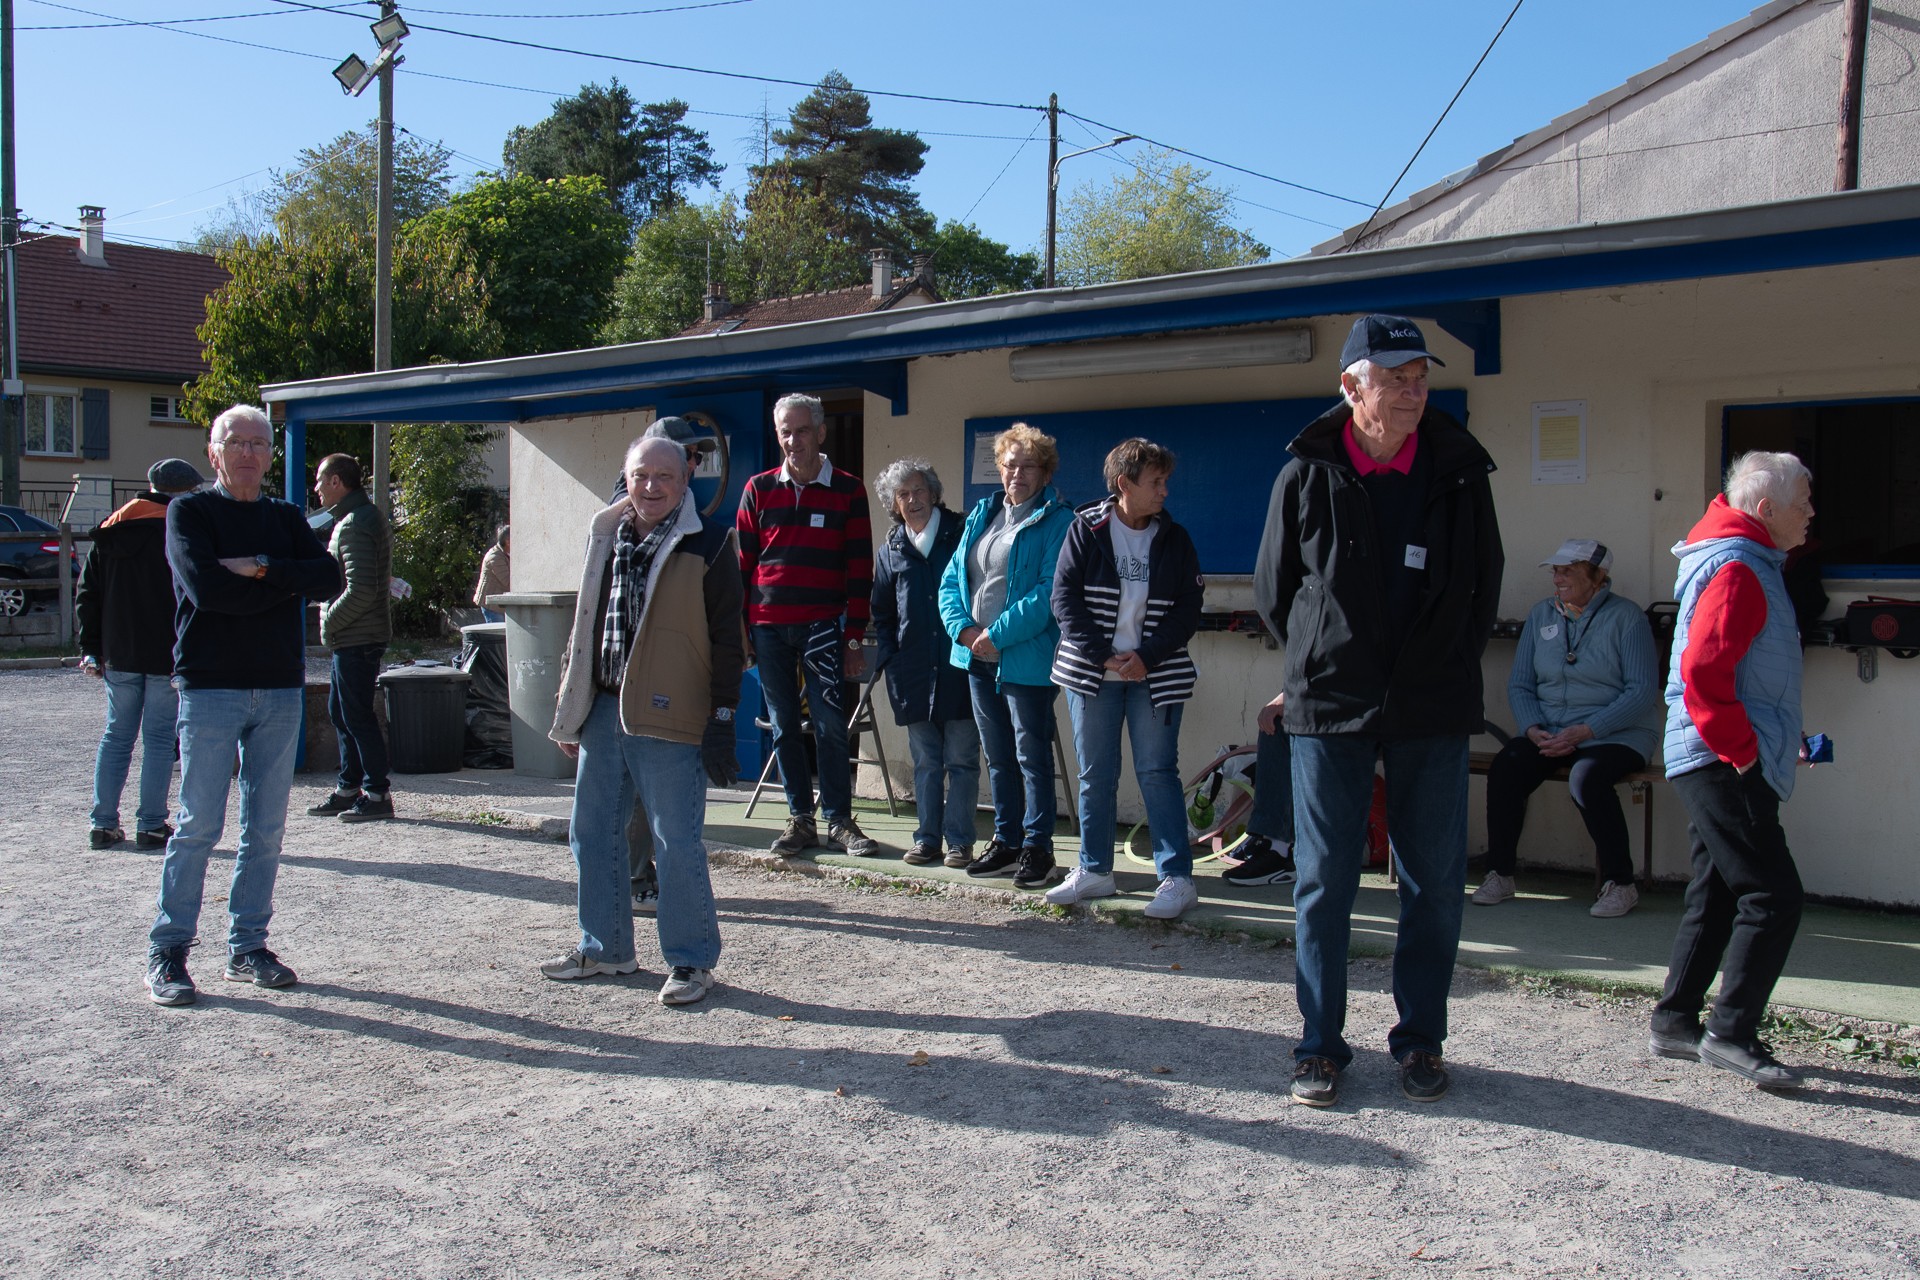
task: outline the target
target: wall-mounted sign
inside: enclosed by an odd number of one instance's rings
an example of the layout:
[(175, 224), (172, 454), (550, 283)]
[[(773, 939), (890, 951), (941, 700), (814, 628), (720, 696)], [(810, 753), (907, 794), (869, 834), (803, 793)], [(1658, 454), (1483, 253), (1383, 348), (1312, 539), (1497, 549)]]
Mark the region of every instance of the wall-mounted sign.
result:
[(1586, 478), (1587, 401), (1540, 402), (1532, 404), (1532, 482), (1536, 484), (1585, 484)]

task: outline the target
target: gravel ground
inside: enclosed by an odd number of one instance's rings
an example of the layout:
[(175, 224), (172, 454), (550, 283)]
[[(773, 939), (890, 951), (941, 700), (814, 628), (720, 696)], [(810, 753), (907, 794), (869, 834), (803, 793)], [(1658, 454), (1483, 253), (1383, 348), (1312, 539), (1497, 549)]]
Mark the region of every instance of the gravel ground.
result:
[[(219, 981), (225, 852), (212, 864), (198, 1007), (153, 1007), (139, 981), (159, 859), (86, 847), (86, 798), (101, 713), (97, 687), (71, 671), (0, 672), (0, 783), (14, 799), (0, 815), (1, 1187), (13, 1226), (0, 1239), (0, 1275), (15, 1276), (233, 1276), (1218, 1277), (1439, 1275), (1895, 1276), (1920, 1267), (1920, 1081), (1872, 1068), (1803, 1061), (1812, 1086), (1797, 1096), (1765, 1096), (1727, 1075), (1643, 1055), (1644, 1004), (1538, 991), (1463, 972), (1454, 985), (1453, 1094), (1432, 1107), (1403, 1101), (1382, 1043), (1393, 1013), (1383, 965), (1357, 962), (1349, 1030), (1361, 1051), (1334, 1111), (1285, 1102), (1294, 1014), (1289, 953), (1143, 928), (1044, 918), (989, 898), (878, 891), (741, 867), (715, 868), (726, 948), (713, 997), (687, 1010), (659, 1006), (660, 957), (643, 930), (640, 975), (572, 984), (543, 981), (534, 964), (572, 943), (572, 866), (565, 848), (513, 827), (487, 829), (435, 814), (357, 827), (296, 815), (289, 830), (272, 941), (303, 982), (276, 993)], [(298, 781), (296, 805), (318, 798), (326, 777)]]

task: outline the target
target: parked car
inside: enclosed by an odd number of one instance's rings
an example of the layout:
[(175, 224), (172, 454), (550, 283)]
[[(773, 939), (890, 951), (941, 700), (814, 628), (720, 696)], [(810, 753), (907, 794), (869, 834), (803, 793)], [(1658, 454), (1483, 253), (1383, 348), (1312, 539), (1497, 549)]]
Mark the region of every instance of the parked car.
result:
[[(46, 535), (37, 541), (15, 540), (0, 542), (0, 616), (16, 617), (36, 605), (49, 608), (57, 608), (57, 593), (45, 590), (28, 590), (8, 584), (11, 579), (54, 579), (58, 577), (59, 532), (56, 526), (15, 506), (0, 505), (0, 533), (33, 533)], [(81, 561), (76, 554), (72, 560), (72, 575), (77, 582)]]

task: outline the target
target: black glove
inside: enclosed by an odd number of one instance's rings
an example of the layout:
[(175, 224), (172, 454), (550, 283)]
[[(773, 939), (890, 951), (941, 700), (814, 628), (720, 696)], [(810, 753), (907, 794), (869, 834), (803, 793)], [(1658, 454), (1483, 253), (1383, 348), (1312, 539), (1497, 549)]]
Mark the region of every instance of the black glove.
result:
[(735, 726), (731, 720), (708, 719), (701, 747), (703, 765), (710, 783), (717, 787), (729, 787), (738, 781), (739, 773), (735, 745)]

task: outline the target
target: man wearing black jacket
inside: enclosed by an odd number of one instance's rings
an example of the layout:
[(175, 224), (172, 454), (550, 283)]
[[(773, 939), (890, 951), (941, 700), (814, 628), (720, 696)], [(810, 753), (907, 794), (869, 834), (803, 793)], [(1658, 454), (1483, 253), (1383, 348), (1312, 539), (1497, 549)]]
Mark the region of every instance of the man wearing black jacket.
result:
[(1296, 831), (1296, 992), (1305, 1030), (1295, 1050), (1294, 1099), (1324, 1107), (1337, 1101), (1338, 1077), (1354, 1056), (1344, 1037), (1348, 945), (1376, 761), (1385, 761), (1388, 824), (1400, 875), (1400, 912), (1392, 983), (1399, 1020), (1387, 1036), (1407, 1098), (1425, 1102), (1442, 1098), (1451, 1083), (1441, 1057), (1465, 885), (1468, 743), (1483, 721), (1481, 658), (1498, 606), (1503, 556), (1488, 476), (1495, 467), (1485, 450), (1458, 422), (1426, 404), (1430, 353), (1419, 327), (1403, 317), (1369, 314), (1356, 322), (1341, 354), (1343, 403), (1310, 424), (1288, 448), (1293, 455), (1275, 483), (1256, 568), (1258, 603), (1286, 647), (1285, 688), (1262, 713), (1263, 728), (1277, 719), (1292, 739)]
[(120, 805), (137, 737), (142, 746), (142, 759), (135, 823), (135, 847), (144, 850), (162, 848), (173, 831), (167, 821), (178, 699), (172, 686), (174, 586), (165, 553), (165, 511), (171, 498), (199, 488), (204, 480), (189, 462), (173, 457), (154, 464), (148, 473), (149, 490), (116, 510), (94, 529), (90, 550), (80, 576), (75, 601), (82, 655), (80, 670), (103, 681), (107, 695), (107, 724), (96, 755), (90, 845), (96, 850), (113, 847), (126, 839), (120, 823)]

